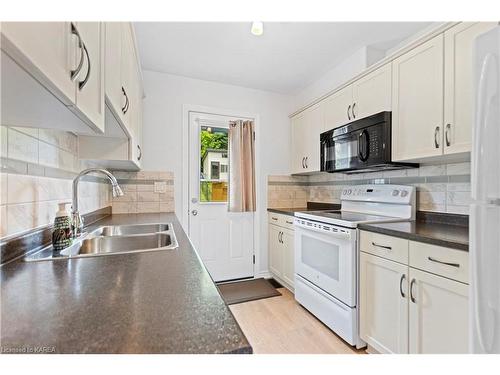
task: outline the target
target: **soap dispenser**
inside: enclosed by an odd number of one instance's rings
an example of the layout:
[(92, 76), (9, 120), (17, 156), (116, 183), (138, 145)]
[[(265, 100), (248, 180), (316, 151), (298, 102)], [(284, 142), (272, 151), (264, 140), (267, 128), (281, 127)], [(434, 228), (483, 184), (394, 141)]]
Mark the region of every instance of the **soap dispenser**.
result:
[(54, 251), (59, 251), (70, 246), (73, 242), (72, 231), (72, 223), (71, 216), (67, 208), (69, 202), (63, 202), (58, 204), (59, 208), (56, 214), (54, 221), (52, 236), (52, 243)]

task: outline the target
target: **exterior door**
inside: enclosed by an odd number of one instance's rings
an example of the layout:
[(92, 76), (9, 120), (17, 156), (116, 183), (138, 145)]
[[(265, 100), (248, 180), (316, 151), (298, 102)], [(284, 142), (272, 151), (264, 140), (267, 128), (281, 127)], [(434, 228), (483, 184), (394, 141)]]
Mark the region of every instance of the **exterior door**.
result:
[(380, 353), (390, 353), (401, 354), (408, 353), (408, 300), (407, 296), (408, 284), (408, 266), (361, 252), (360, 259), (360, 337)]
[[(250, 277), (254, 275), (253, 263), (254, 247), (254, 212), (228, 212), (228, 191), (229, 187), (228, 172), (229, 163), (228, 146), (228, 135), (229, 121), (237, 119), (220, 115), (190, 112), (189, 117), (189, 210), (189, 237), (215, 282)], [(218, 164), (218, 168), (213, 167)]]

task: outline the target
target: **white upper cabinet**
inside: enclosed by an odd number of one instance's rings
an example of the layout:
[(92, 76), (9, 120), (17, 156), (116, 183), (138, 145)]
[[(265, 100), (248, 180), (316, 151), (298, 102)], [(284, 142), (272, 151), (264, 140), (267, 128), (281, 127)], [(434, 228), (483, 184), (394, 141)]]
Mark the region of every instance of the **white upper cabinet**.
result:
[(474, 89), (474, 41), (477, 36), (488, 31), (499, 24), (491, 22), (464, 22), (448, 30), (444, 34), (445, 77), (444, 114), (444, 154), (450, 154), (471, 151), (472, 124), (474, 123), (474, 104), (475, 100)]
[(320, 103), (307, 110), (305, 115), (306, 119), (306, 128), (304, 141), (305, 145), (305, 150), (304, 154), (305, 158), (305, 170), (308, 172), (315, 172), (320, 170), (320, 135), (324, 130), (324, 106)]
[(410, 288), (409, 327), (410, 331), (409, 350), (410, 354), (431, 354), (436, 353), (445, 354), (449, 353), (457, 354), (468, 353), (468, 285), (426, 272), (410, 268)]
[(352, 86), (347, 86), (323, 100), (324, 104), (324, 131), (333, 129), (346, 124), (352, 120), (351, 110), (353, 102), (352, 90)]
[(443, 54), (443, 35), (441, 34), (406, 53), (393, 61), (392, 130), (392, 161), (403, 161), (435, 156), (442, 154), (443, 125), (443, 88), (444, 61)]
[(324, 108), (323, 103), (319, 103), (292, 118), (291, 122), (292, 130), (292, 158), (291, 165), (292, 173), (301, 174), (320, 171), (320, 135), (324, 130)]
[(76, 78), (75, 92), (76, 102), (73, 107), (78, 110), (74, 112), (79, 116), (83, 116), (84, 120), (95, 125), (102, 132), (104, 132), (105, 122), (104, 124), (105, 103), (104, 99), (105, 81), (104, 60), (105, 62), (105, 36), (104, 23), (98, 22), (79, 22), (75, 24), (81, 40), (81, 45), (77, 42), (76, 62), (77, 66), (82, 63), (80, 71)]
[(295, 174), (300, 173), (304, 173), (305, 167), (304, 161), (305, 147), (305, 143), (303, 142), (307, 128), (306, 130), (305, 116), (303, 112), (291, 118), (291, 128), (292, 148), (291, 169), (291, 173)]
[[(102, 134), (104, 130), (104, 37), (103, 24), (98, 22), (5, 22), (1, 24), (2, 45), (2, 62), (8, 66), (2, 70), (2, 90), (7, 106), (2, 105), (2, 110), (6, 114), (5, 121), (10, 125), (63, 129), (83, 134)], [(68, 107), (75, 115), (64, 113), (63, 109), (68, 111)], [(20, 66), (24, 71), (24, 77), (20, 72)], [(58, 100), (51, 100), (51, 95)]]
[(384, 111), (391, 111), (392, 101), (392, 85), (391, 87), (392, 77), (391, 64), (386, 64), (356, 81), (352, 85), (352, 89), (353, 101), (351, 109), (351, 114), (354, 119), (359, 119)]
[(115, 116), (121, 119), (122, 114), (122, 109), (125, 105), (125, 96), (122, 91), (121, 65), (122, 63), (122, 30), (123, 26), (121, 22), (105, 22), (105, 89), (106, 101)]
[(76, 37), (71, 32), (71, 22), (1, 22), (2, 49), (39, 81), (48, 88), (66, 105), (71, 105), (75, 103), (75, 85), (71, 78), (73, 48), (72, 47), (72, 39)]

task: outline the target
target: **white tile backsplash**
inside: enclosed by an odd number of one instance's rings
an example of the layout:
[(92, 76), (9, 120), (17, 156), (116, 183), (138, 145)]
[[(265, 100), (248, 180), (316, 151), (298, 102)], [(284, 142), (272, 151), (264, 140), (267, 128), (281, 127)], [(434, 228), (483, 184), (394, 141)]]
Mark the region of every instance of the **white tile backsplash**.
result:
[[(330, 174), (320, 173), (308, 176), (268, 176), (268, 207), (304, 207), (308, 201), (335, 203), (340, 203), (340, 196), (342, 188), (353, 183), (366, 183), (362, 180), (378, 183), (389, 183), (406, 184), (415, 186), (417, 191), (417, 210), (468, 214), (468, 206), (470, 202), (470, 182), (467, 182), (467, 178), (470, 174), (470, 162), (436, 165), (425, 165), (418, 168), (379, 172), (355, 174)], [(308, 186), (301, 186), (305, 181)], [(466, 182), (449, 182), (454, 180)], [(461, 176), (459, 180), (453, 176)], [(390, 182), (393, 178), (396, 182)]]

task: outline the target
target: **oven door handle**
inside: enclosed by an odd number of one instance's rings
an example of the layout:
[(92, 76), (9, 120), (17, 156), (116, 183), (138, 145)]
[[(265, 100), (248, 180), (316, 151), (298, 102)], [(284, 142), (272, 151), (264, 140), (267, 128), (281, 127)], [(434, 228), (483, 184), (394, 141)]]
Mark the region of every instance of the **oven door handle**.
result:
[(311, 231), (327, 235), (336, 238), (349, 240), (351, 237), (350, 233), (327, 230), (320, 228), (309, 226), (299, 223), (295, 223), (295, 226), (300, 230), (307, 231)]

